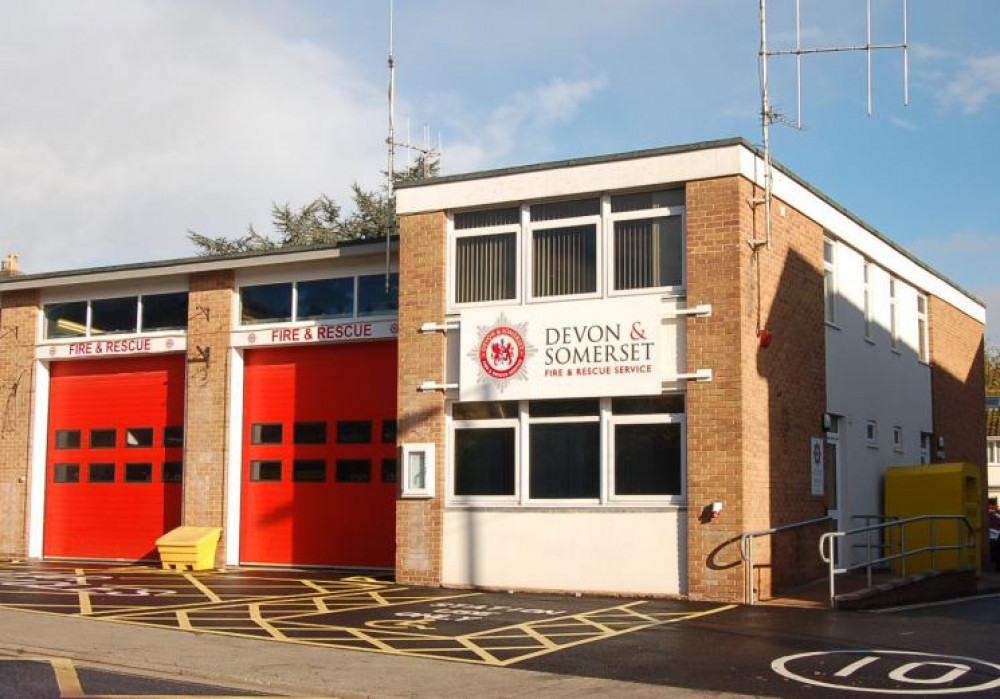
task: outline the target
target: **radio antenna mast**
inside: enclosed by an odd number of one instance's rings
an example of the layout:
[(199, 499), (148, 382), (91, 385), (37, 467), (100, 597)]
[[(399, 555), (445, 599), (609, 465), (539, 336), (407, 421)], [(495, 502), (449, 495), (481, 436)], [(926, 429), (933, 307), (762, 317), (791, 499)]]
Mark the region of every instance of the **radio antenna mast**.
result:
[[(760, 47), (759, 52), (762, 145), (764, 166), (764, 198), (753, 200), (753, 206), (764, 205), (765, 238), (749, 241), (755, 251), (761, 247), (772, 248), (772, 228), (771, 211), (773, 180), (770, 129), (771, 123), (780, 123), (802, 130), (801, 67), (802, 56), (814, 54), (856, 52), (865, 52), (867, 64), (867, 115), (872, 116), (872, 86), (873, 82), (872, 61), (873, 51), (902, 50), (903, 62), (904, 106), (909, 106), (908, 21), (908, 0), (902, 0), (902, 43), (877, 44), (872, 42), (872, 0), (866, 0), (866, 40), (864, 44), (843, 46), (817, 47), (801, 47), (801, 23), (800, 0), (795, 0), (795, 48), (770, 49), (767, 40), (767, 0), (759, 0)], [(771, 57), (790, 56), (795, 57), (796, 91), (796, 118), (793, 123), (773, 109), (770, 99), (768, 65)]]
[(409, 143), (409, 132), (406, 141), (397, 141), (395, 134), (395, 74), (396, 64), (393, 53), (394, 23), (394, 0), (389, 0), (389, 30), (388, 59), (387, 64), (389, 72), (388, 99), (388, 134), (386, 139), (387, 151), (387, 173), (386, 224), (386, 243), (385, 256), (386, 270), (385, 277), (386, 291), (389, 291), (391, 275), (391, 237), (394, 229), (395, 155), (397, 147), (405, 149), (408, 153), (415, 152), (419, 154), (424, 177), (430, 177), (431, 160), (441, 161), (440, 145), (437, 149), (430, 147), (430, 129), (425, 124), (425, 145), (421, 147)]

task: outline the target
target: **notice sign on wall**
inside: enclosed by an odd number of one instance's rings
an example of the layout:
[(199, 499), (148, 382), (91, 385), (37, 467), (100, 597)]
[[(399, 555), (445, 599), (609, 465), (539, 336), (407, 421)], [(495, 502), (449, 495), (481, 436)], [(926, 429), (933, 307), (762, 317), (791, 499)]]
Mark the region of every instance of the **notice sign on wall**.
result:
[(811, 494), (815, 496), (820, 496), (824, 495), (824, 487), (825, 483), (824, 472), (824, 439), (815, 437), (811, 439), (810, 451), (811, 459)]
[(460, 400), (474, 401), (657, 394), (661, 392), (661, 301), (655, 297), (633, 297), (625, 299), (571, 302), (479, 309), (462, 312), (460, 338)]

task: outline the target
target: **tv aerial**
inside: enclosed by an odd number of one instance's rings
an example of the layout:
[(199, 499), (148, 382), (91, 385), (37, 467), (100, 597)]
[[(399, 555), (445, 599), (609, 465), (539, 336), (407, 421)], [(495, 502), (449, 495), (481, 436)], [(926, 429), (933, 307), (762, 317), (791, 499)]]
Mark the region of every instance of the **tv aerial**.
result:
[[(764, 206), (765, 235), (764, 239), (755, 238), (749, 242), (755, 252), (762, 247), (772, 248), (772, 227), (771, 212), (773, 180), (770, 124), (778, 123), (802, 130), (802, 94), (801, 65), (803, 56), (818, 54), (845, 53), (865, 53), (867, 66), (867, 113), (870, 117), (873, 111), (873, 53), (883, 51), (901, 51), (903, 60), (904, 105), (909, 106), (908, 15), (908, 0), (902, 0), (902, 41), (898, 43), (873, 43), (872, 0), (865, 0), (865, 19), (866, 35), (864, 44), (833, 46), (804, 47), (801, 41), (801, 17), (800, 0), (795, 0), (795, 47), (773, 49), (768, 45), (767, 26), (767, 0), (759, 0), (759, 24), (760, 38), (759, 61), (760, 83), (760, 112), (764, 169), (764, 193), (762, 198), (754, 198), (753, 206)], [(796, 91), (796, 115), (794, 121), (787, 119), (773, 108), (770, 95), (769, 76), (769, 63), (771, 58), (792, 57), (795, 61)]]

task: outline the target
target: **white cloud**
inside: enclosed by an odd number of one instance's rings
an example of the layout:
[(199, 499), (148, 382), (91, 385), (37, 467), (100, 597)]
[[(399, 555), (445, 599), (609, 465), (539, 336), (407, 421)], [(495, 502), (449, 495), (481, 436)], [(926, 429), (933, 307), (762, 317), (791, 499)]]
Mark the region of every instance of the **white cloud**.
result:
[(3, 248), (20, 252), (27, 272), (192, 253), (184, 234), (189, 227), (210, 234), (238, 234), (252, 221), (266, 228), (271, 200), (303, 202), (324, 191), (342, 197), (353, 178), (376, 173), (382, 162), (385, 114), (384, 89), (360, 82), (348, 63), (317, 45), (280, 36), (265, 18), (217, 4), (135, 0), (106, 0), (95, 2), (7, 4), (0, 34), (0, 83), (5, 87), (0, 110), (0, 218), (4, 225)]
[(451, 127), (460, 134), (456, 141), (445, 146), (446, 167), (450, 171), (463, 171), (491, 166), (520, 151), (530, 151), (536, 155), (547, 150), (547, 137), (553, 127), (567, 123), (577, 116), (584, 103), (608, 84), (604, 77), (569, 80), (557, 77), (532, 90), (519, 92), (490, 112), (479, 127), (475, 126), (476, 118), (464, 110), (458, 109), (463, 115), (460, 120), (452, 120)]
[(888, 119), (889, 123), (897, 128), (905, 130), (914, 131), (918, 130), (918, 127), (911, 121), (895, 116), (890, 116)]
[(944, 105), (957, 108), (966, 114), (974, 114), (980, 112), (988, 101), (1000, 94), (1000, 53), (993, 53), (965, 60), (945, 88), (941, 96)]

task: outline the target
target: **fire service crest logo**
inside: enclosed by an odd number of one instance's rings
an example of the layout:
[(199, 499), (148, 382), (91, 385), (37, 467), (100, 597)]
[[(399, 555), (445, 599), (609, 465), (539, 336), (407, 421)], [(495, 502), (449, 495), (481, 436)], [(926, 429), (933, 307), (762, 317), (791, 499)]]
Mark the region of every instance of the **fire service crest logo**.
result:
[(470, 357), (477, 360), (480, 370), (479, 383), (492, 383), (499, 391), (503, 391), (509, 380), (527, 380), (527, 374), (522, 370), (527, 359), (535, 353), (535, 348), (526, 342), (527, 323), (514, 324), (509, 321), (505, 315), (501, 314), (493, 326), (478, 326), (479, 345), (470, 351)]

